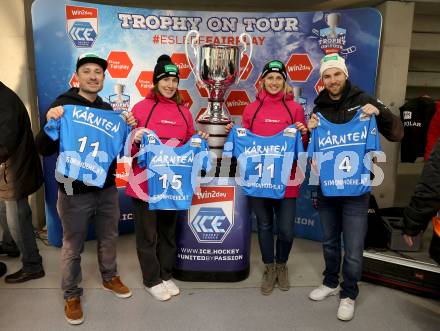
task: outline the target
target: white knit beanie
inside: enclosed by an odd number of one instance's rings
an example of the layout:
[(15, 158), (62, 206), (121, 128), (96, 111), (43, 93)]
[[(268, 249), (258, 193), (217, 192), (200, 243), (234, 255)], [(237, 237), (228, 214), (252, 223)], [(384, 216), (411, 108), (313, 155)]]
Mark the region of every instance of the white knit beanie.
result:
[(340, 55), (336, 53), (332, 53), (325, 56), (321, 59), (320, 74), (322, 78), (324, 71), (330, 68), (337, 68), (344, 72), (348, 79), (348, 71), (346, 66), (345, 61)]

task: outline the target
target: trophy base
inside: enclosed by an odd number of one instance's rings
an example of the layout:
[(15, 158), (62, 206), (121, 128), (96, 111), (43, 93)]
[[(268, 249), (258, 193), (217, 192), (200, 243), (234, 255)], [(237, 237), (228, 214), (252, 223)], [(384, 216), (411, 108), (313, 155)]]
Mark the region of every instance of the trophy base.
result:
[(231, 158), (227, 157), (222, 157), (224, 158), (219, 159), (218, 158), (216, 162), (212, 162), (212, 166), (209, 172), (206, 172), (202, 171), (202, 177), (235, 177), (237, 170), (237, 161), (235, 157)]
[(211, 151), (215, 153), (217, 157), (217, 159), (221, 159), (224, 145), (227, 137), (225, 130), (225, 126), (229, 123), (231, 123), (231, 119), (227, 122), (222, 123), (218, 123), (198, 120), (198, 129), (205, 132), (209, 134), (208, 141), (209, 146)]

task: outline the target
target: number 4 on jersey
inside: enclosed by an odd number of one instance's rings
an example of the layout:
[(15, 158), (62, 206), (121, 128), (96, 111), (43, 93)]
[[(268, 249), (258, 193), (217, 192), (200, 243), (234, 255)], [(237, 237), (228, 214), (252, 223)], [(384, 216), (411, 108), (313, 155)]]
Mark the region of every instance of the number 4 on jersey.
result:
[(339, 165), (338, 169), (344, 171), (348, 173), (350, 172), (352, 167), (350, 163), (350, 158), (347, 156), (346, 156)]

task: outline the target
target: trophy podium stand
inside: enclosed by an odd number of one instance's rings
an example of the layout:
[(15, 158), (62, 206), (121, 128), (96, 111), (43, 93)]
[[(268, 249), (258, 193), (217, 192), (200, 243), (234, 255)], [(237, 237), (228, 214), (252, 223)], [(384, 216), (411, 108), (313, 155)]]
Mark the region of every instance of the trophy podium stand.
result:
[(201, 194), (195, 196), (190, 211), (181, 214), (177, 226), (177, 258), (173, 275), (176, 279), (184, 281), (234, 282), (244, 280), (249, 276), (250, 268), (250, 250), (251, 228), (250, 215), (247, 198), (243, 193), (241, 187), (236, 184), (234, 177), (228, 176), (235, 171), (235, 165), (230, 160), (222, 167), (222, 163), (212, 171), (218, 174), (224, 173), (228, 175), (224, 177), (218, 176), (205, 185), (201, 185)]
[[(224, 97), (228, 87), (240, 80), (239, 74), (240, 68), (240, 50), (238, 46), (211, 44), (194, 47), (199, 35), (197, 31), (189, 31), (186, 40), (191, 40), (188, 36), (194, 32), (197, 36), (191, 43), (196, 58), (196, 72), (191, 68), (197, 80), (203, 82), (208, 90), (209, 102), (207, 109), (196, 119), (199, 130), (209, 133), (208, 143), (211, 151), (217, 156), (210, 172), (201, 177), (207, 180), (200, 187), (200, 191), (194, 194), (192, 205), (188, 212), (182, 213), (177, 225), (177, 255), (176, 264), (173, 276), (177, 279), (185, 281), (198, 281), (231, 282), (244, 280), (248, 277), (250, 269), (250, 253), (251, 223), (247, 197), (235, 180), (236, 159), (222, 158), (222, 152), (227, 135), (224, 127), (232, 121), (230, 115), (223, 107)], [(248, 62), (243, 72), (249, 64), (252, 51), (252, 47)], [(186, 52), (189, 64), (188, 50), (186, 44)], [(240, 40), (245, 44), (241, 35)]]

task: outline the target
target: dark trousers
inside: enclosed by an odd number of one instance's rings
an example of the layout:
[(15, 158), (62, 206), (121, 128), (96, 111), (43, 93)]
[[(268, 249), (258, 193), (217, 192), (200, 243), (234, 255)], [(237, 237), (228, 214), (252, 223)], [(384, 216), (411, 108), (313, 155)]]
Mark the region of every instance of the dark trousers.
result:
[(7, 201), (1, 202), (0, 212), (1, 222), (6, 240), (4, 248), (13, 250), (15, 243), (18, 248), (22, 256), (23, 272), (36, 273), (43, 270), (42, 259), (37, 246), (32, 219), (32, 211), (29, 205), (27, 197), (19, 200)]
[[(251, 209), (256, 215), (258, 226), (258, 237), (263, 263), (270, 264), (275, 262), (280, 263), (286, 263), (288, 259), (292, 246), (294, 237), (294, 223), (296, 212), (296, 198), (273, 199), (267, 198), (249, 197)], [(276, 217), (278, 233), (275, 248), (274, 245), (274, 212)]]
[(323, 242), (323, 250), (325, 263), (324, 278), (323, 284), (329, 287), (334, 288), (339, 285), (339, 275), (342, 255), (341, 238), (341, 234), (343, 239), (344, 249), (344, 256), (342, 268), (343, 281), (341, 284), (340, 298), (344, 298), (348, 297), (354, 300), (359, 293), (358, 284), (361, 278), (362, 272), (363, 253), (364, 243), (368, 225), (368, 212), (370, 193), (359, 196), (335, 197), (324, 197), (321, 192), (318, 192), (318, 209), (324, 237)]
[(120, 217), (119, 202), (119, 196), (116, 186), (97, 191), (81, 194), (68, 195), (58, 190), (58, 195), (57, 208), (63, 228), (63, 245), (61, 251), (61, 260), (62, 288), (64, 292), (64, 298), (77, 297), (82, 295), (83, 289), (78, 286), (82, 279), (81, 264), (81, 254), (84, 249), (84, 245), (88, 231), (89, 223), (94, 222), (97, 241), (97, 251), (99, 267), (103, 281), (110, 281), (113, 277), (117, 275), (116, 252), (118, 233), (118, 225)]
[(2, 249), (6, 252), (15, 252), (19, 251), (19, 249), (16, 244), (10, 232), (9, 227), (7, 223), (6, 212), (6, 205), (4, 200), (0, 200), (0, 226), (3, 232), (1, 243)]
[(133, 199), (136, 239), (136, 247), (143, 278), (143, 282), (145, 286), (150, 287), (160, 284), (164, 280), (170, 280), (176, 259), (176, 225), (178, 212), (173, 210), (149, 210), (148, 203), (138, 199)]

